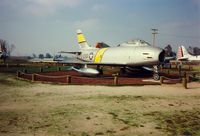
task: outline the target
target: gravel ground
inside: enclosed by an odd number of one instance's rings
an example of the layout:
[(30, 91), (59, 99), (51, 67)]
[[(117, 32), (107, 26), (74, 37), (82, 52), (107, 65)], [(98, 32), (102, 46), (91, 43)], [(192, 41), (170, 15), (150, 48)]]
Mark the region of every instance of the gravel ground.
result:
[(0, 135), (4, 136), (13, 135), (56, 135), (79, 136), (92, 136), (96, 135), (115, 136), (151, 135), (200, 135), (200, 83), (194, 82), (188, 84), (188, 89), (183, 89), (182, 84), (164, 85), (155, 85), (115, 87), (107, 86), (69, 85), (58, 85), (34, 83), (24, 81), (16, 80), (14, 75), (0, 74)]

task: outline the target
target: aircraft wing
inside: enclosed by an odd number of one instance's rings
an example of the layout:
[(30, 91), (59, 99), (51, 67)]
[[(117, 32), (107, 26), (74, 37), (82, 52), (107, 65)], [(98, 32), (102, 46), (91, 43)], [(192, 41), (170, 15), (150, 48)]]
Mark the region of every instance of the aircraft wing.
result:
[(165, 60), (169, 61), (170, 60), (175, 60), (176, 58), (176, 56), (171, 56), (173, 57), (165, 57)]
[(180, 57), (182, 58), (178, 58), (178, 60), (183, 61), (187, 61), (188, 59), (188, 57)]
[(68, 58), (64, 60), (60, 61), (59, 62), (59, 63), (66, 64), (84, 64), (84, 61), (78, 59), (74, 57), (72, 58)]
[(74, 57), (73, 58), (69, 58), (65, 60), (57, 62), (63, 64), (68, 64), (73, 65), (73, 64), (88, 65), (94, 65), (109, 66), (126, 66), (126, 64), (122, 64), (108, 63), (97, 63), (84, 61)]

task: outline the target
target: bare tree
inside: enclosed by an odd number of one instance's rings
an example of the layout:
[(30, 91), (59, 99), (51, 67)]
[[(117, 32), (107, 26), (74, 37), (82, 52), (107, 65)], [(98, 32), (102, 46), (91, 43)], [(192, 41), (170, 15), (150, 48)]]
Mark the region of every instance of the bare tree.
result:
[(12, 45), (8, 46), (8, 51), (9, 57), (15, 48), (16, 48), (15, 44), (10, 44)]
[(5, 63), (8, 56), (7, 49), (8, 45), (7, 41), (6, 41), (2, 39), (0, 39), (0, 44), (2, 53), (1, 58), (2, 60), (3, 58), (4, 63)]
[(44, 55), (43, 54), (39, 54), (39, 58), (42, 59), (44, 58)]
[(15, 45), (13, 44), (9, 45), (7, 41), (2, 39), (0, 39), (0, 45), (2, 53), (1, 58), (1, 60), (2, 58), (5, 64), (7, 58), (11, 55), (12, 51), (15, 49)]
[(176, 55), (175, 51), (174, 53), (170, 44), (169, 44), (164, 48), (165, 52), (165, 56), (169, 57), (176, 56)]
[(45, 57), (48, 58), (52, 58), (52, 55), (50, 53), (46, 53)]
[(200, 55), (200, 48), (196, 47), (194, 47), (194, 54), (196, 55)]
[(7, 52), (7, 49), (6, 48), (8, 44), (6, 43), (8, 42), (2, 39), (0, 39), (1, 51), (3, 52)]
[(190, 53), (188, 54), (195, 55), (200, 55), (200, 48), (196, 47), (194, 47), (188, 46), (190, 47), (186, 50)]
[(33, 58), (36, 58), (38, 56), (34, 53), (32, 54)]

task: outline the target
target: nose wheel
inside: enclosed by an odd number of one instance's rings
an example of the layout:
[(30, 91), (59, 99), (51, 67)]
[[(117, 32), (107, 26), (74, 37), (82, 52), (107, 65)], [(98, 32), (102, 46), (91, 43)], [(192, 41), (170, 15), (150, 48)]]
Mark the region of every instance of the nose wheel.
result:
[(160, 79), (159, 70), (159, 66), (155, 65), (157, 66), (153, 66), (153, 79), (155, 80), (159, 80)]
[(158, 73), (154, 73), (153, 75), (153, 79), (157, 81), (160, 80), (160, 75)]

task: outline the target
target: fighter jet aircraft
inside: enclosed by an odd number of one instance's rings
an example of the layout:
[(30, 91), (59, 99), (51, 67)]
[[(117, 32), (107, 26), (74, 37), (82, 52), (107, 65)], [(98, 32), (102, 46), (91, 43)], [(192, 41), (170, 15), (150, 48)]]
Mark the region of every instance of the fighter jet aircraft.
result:
[[(87, 42), (86, 39), (81, 30), (77, 30), (77, 40), (79, 44), (80, 50), (76, 52), (68, 52), (62, 51), (59, 53), (66, 53), (75, 54), (77, 59), (76, 61), (63, 61), (59, 63), (81, 64), (86, 66), (80, 69), (73, 69), (83, 74), (90, 75), (96, 75), (100, 73), (102, 74), (104, 70), (99, 67), (102, 66), (115, 66), (122, 67), (124, 72), (127, 68), (131, 69), (136, 67), (139, 68), (143, 68), (148, 69), (149, 65), (152, 69), (152, 66), (156, 65), (156, 66), (163, 62), (164, 60), (164, 55), (165, 53), (163, 49), (156, 47), (151, 46), (151, 45), (143, 40), (138, 39), (136, 40), (129, 41), (118, 45), (119, 46), (113, 47), (105, 47), (99, 48), (90, 46)], [(96, 65), (98, 69), (92, 69), (87, 67), (86, 65)]]
[(188, 53), (188, 52), (185, 48), (184, 46), (180, 46), (178, 49), (177, 56), (177, 60), (184, 61), (184, 60), (187, 61), (200, 61), (200, 55), (195, 56)]

